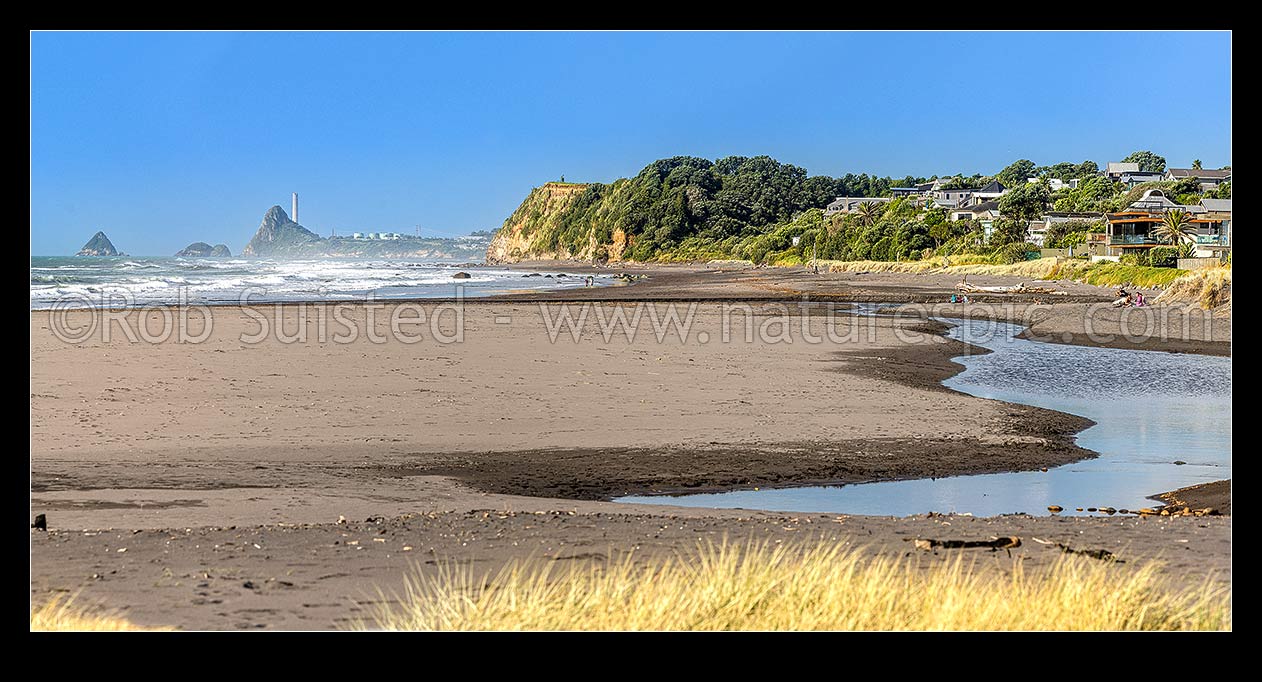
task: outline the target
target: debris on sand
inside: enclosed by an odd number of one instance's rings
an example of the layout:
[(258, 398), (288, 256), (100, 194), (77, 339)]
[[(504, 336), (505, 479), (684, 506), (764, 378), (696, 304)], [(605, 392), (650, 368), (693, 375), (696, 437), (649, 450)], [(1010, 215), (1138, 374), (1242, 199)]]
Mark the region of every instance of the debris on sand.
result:
[(1016, 536), (1000, 536), (985, 540), (948, 540), (926, 539), (919, 538), (915, 539), (915, 548), (924, 550), (966, 548), (988, 548), (994, 550), (1021, 547), (1021, 539)]
[(1060, 549), (1062, 553), (1069, 554), (1080, 555), (1104, 561), (1119, 563), (1125, 563), (1124, 560), (1118, 558), (1111, 551), (1104, 549), (1077, 549), (1063, 543), (1033, 537), (1032, 540), (1040, 544), (1054, 546)]

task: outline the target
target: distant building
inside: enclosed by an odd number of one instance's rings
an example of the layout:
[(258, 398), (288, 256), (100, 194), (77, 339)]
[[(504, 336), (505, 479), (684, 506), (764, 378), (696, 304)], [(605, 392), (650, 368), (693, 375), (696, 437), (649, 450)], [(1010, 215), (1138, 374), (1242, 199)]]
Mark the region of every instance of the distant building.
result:
[(362, 240), (364, 237), (363, 233), (358, 232), (354, 232), (353, 234), (352, 232), (352, 239), (357, 240)]
[(960, 220), (972, 219), (984, 221), (992, 221), (1000, 217), (998, 201), (992, 200), (983, 203), (957, 208), (948, 212), (949, 219), (953, 221)]
[(1110, 180), (1115, 182), (1120, 181), (1123, 174), (1128, 173), (1136, 173), (1140, 172), (1139, 164), (1135, 162), (1108, 162), (1106, 166), (1105, 174)]
[(898, 197), (914, 196), (921, 193), (918, 187), (893, 187), (889, 189), (893, 197)]
[[(1056, 178), (1047, 178), (1046, 181), (1051, 192), (1056, 192), (1068, 188), (1075, 188), (1080, 184), (1080, 179), (1076, 178), (1067, 181)], [(1044, 178), (1027, 178), (1027, 182), (1032, 183), (1044, 182)]]
[(1163, 173), (1136, 171), (1134, 172), (1124, 172), (1118, 180), (1129, 188), (1133, 188), (1142, 183), (1159, 181), (1163, 180)]
[(973, 191), (970, 198), (972, 204), (981, 204), (990, 201), (997, 200), (1010, 190), (997, 180), (992, 180), (990, 183), (980, 189)]
[(939, 206), (946, 208), (955, 208), (964, 205), (973, 194), (974, 190), (970, 188), (963, 188), (945, 189), (939, 188), (931, 191), (931, 196)]
[(1170, 168), (1165, 172), (1164, 179), (1168, 181), (1176, 181), (1190, 177), (1196, 178), (1199, 182), (1202, 190), (1216, 189), (1220, 183), (1231, 181), (1231, 170), (1184, 169)]
[(854, 211), (863, 203), (870, 203), (885, 204), (892, 200), (886, 197), (837, 197), (834, 201), (828, 204), (825, 210), (825, 216), (830, 216), (839, 213), (848, 213)]

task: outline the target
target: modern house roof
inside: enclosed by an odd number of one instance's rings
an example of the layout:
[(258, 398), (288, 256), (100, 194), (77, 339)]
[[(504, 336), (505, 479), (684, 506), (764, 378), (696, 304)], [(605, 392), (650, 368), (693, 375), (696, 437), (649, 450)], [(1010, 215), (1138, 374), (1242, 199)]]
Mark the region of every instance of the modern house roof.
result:
[(1232, 199), (1212, 199), (1206, 198), (1201, 200), (1201, 204), (1207, 211), (1231, 213), (1231, 209)]
[(1142, 198), (1131, 204), (1127, 209), (1134, 211), (1145, 211), (1155, 213), (1160, 213), (1170, 209), (1179, 208), (1183, 209), (1190, 213), (1206, 213), (1206, 208), (1199, 205), (1193, 206), (1177, 204), (1164, 195), (1161, 190), (1151, 189), (1144, 192)]
[(1223, 180), (1231, 177), (1232, 171), (1226, 170), (1192, 169), (1174, 168), (1170, 168), (1166, 171), (1172, 178), (1176, 179), (1188, 177), (1194, 177), (1200, 179), (1212, 179)]
[(993, 193), (995, 194), (1002, 193), (1008, 189), (997, 180), (992, 180), (991, 182), (982, 188), (976, 191), (976, 193)]
[(1139, 172), (1140, 170), (1139, 164), (1135, 162), (1107, 162), (1106, 173), (1110, 175), (1116, 174), (1120, 174), (1128, 172)]

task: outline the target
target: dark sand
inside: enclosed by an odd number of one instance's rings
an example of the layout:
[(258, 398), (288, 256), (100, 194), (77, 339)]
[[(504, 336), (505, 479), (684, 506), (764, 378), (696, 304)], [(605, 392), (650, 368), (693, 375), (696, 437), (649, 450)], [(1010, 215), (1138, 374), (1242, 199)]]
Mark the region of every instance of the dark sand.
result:
[[(538, 304), (516, 298), (467, 305), (465, 343), (240, 343), (249, 322), (241, 308), (218, 308), (214, 335), (203, 344), (129, 344), (122, 338), (67, 345), (51, 337), (47, 313), (32, 313), (32, 514), (47, 513), (51, 532), (31, 531), (32, 601), (64, 591), (124, 612), (141, 624), (198, 628), (332, 628), (362, 613), (353, 601), (399, 588), (406, 569), (455, 562), (489, 570), (520, 558), (596, 561), (630, 550), (642, 555), (692, 549), (700, 539), (757, 538), (794, 542), (852, 542), (883, 554), (909, 552), (908, 538), (985, 539), (994, 534), (1023, 536), (1024, 546), (1009, 553), (967, 550), (1002, 569), (1019, 559), (1042, 566), (1060, 554), (1032, 537), (1113, 552), (1127, 560), (1118, 570), (1155, 558), (1167, 562), (1168, 577), (1190, 585), (1209, 575), (1230, 581), (1230, 518), (834, 517), (622, 505), (599, 500), (630, 493), (864, 481), (1038, 468), (1092, 456), (1071, 443), (1087, 421), (1061, 413), (973, 398), (938, 385), (960, 367), (949, 359), (963, 349), (917, 319), (865, 318), (860, 337), (841, 343), (700, 343), (671, 337), (603, 340), (595, 333), (553, 343), (542, 334)], [(897, 283), (783, 270), (727, 272), (629, 267), (652, 275), (632, 286), (568, 291), (551, 299), (786, 301), (814, 288), (811, 299), (896, 301)], [(913, 277), (901, 300), (930, 300), (947, 290)], [(696, 328), (717, 335), (718, 313), (702, 306)], [(296, 328), (296, 306), (280, 306), (278, 314)], [(759, 308), (754, 325), (776, 311)], [(1082, 291), (1082, 304), (1104, 294)]]

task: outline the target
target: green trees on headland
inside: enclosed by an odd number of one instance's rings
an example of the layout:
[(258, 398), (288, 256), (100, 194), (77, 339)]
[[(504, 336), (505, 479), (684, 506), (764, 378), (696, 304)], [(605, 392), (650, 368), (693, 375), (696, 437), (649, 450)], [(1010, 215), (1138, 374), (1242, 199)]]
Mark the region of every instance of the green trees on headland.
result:
[[(1176, 190), (1170, 196), (1199, 191), (1192, 183), (1146, 183), (1130, 189), (1100, 174), (1095, 161), (1067, 162), (1041, 167), (1026, 159), (1015, 161), (995, 176), (946, 176), (945, 188), (979, 188), (997, 179), (1010, 189), (998, 202), (1002, 217), (986, 220), (951, 220), (947, 210), (924, 200), (890, 196), (894, 187), (911, 187), (929, 180), (915, 177), (896, 178), (849, 174), (839, 177), (809, 176), (805, 169), (764, 156), (709, 159), (679, 156), (652, 162), (633, 177), (606, 184), (550, 183), (533, 191), (498, 232), (487, 254), (490, 261), (548, 258), (653, 261), (740, 259), (758, 263), (807, 261), (811, 258), (838, 260), (912, 260), (934, 255), (976, 254), (997, 260), (1018, 259), (1035, 247), (1025, 245), (1027, 221), (1039, 219), (1048, 210), (1096, 213), (1120, 210), (1153, 185)], [(1102, 229), (1086, 222), (1048, 232), (1048, 246), (1081, 245), (1087, 232)], [(840, 213), (825, 215), (824, 208), (837, 197), (871, 197), (879, 201), (861, 202)], [(1164, 167), (1165, 160), (1149, 151), (1128, 156), (1145, 167)]]

